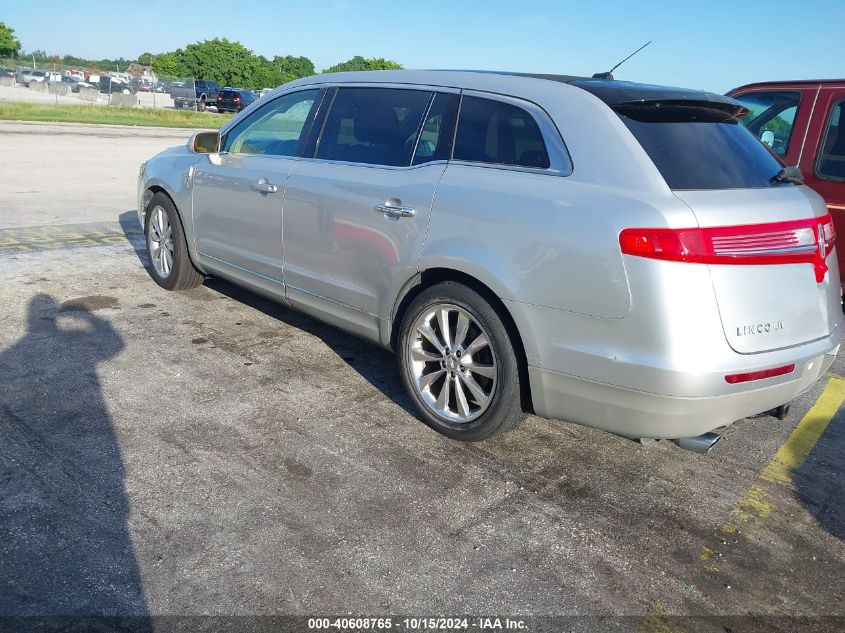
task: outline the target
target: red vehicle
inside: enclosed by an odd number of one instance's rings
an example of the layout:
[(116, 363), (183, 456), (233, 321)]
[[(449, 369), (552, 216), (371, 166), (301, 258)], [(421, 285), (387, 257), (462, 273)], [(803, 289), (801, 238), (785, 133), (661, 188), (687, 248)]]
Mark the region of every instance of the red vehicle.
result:
[(767, 82), (750, 84), (733, 89), (727, 95), (739, 100), (750, 111), (740, 121), (788, 165), (796, 165), (801, 171), (807, 184), (820, 194), (825, 200), (834, 220), (837, 236), (836, 242), (839, 265), (845, 289), (845, 132), (843, 128), (845, 104), (845, 79)]

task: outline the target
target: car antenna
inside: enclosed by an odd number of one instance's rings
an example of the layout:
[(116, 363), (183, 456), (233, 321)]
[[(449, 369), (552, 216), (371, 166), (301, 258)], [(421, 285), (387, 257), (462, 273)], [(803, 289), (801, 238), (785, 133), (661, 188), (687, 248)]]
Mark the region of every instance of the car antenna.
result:
[(632, 57), (652, 43), (652, 41), (648, 41), (648, 42), (629, 55), (610, 69), (610, 71), (598, 73), (593, 74), (592, 78), (597, 79), (614, 79), (613, 72), (626, 61)]

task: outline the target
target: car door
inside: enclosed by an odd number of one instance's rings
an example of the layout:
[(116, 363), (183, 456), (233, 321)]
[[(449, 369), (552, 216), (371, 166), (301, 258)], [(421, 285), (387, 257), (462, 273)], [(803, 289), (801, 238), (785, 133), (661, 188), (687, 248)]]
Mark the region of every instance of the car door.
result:
[(732, 95), (750, 111), (740, 119), (741, 123), (785, 162), (790, 165), (796, 165), (800, 157), (807, 126), (813, 106), (816, 88), (809, 89), (786, 86), (756, 89)]
[(284, 273), (288, 299), (294, 305), (367, 338), (378, 339), (379, 320), (389, 318), (398, 290), (414, 273), (425, 236), (435, 188), (446, 167), (451, 147), (459, 92), (415, 87), (342, 86), (335, 90), (312, 158), (304, 158), (290, 174), (285, 199), (284, 222)]
[(273, 289), (282, 287), (282, 202), (288, 173), (299, 158), (322, 92), (318, 87), (280, 95), (241, 120), (225, 133), (221, 141), (221, 152), (202, 157), (195, 167), (192, 176), (193, 215), (197, 248), (202, 265), (213, 271), (253, 282)]
[(845, 82), (839, 85), (826, 85), (819, 92), (816, 107), (816, 114), (808, 132), (807, 145), (800, 166), (808, 184), (823, 197), (833, 218), (837, 234), (837, 255), (841, 274), (845, 274), (845, 213), (845, 119)]

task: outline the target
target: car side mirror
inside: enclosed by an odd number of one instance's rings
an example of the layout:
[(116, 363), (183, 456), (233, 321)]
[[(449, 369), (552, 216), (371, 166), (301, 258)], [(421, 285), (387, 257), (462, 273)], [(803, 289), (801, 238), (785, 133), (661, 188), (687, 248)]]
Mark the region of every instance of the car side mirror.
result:
[(766, 130), (762, 132), (760, 139), (763, 143), (770, 147), (774, 147), (775, 137), (774, 132), (770, 130)]
[(193, 134), (190, 138), (187, 144), (188, 149), (194, 153), (201, 154), (211, 154), (219, 151), (221, 139), (219, 131), (201, 131)]

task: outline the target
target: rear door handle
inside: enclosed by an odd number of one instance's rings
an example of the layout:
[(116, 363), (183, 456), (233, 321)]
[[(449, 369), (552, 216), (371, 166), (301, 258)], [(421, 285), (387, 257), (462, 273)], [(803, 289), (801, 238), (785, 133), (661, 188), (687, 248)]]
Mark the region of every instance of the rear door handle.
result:
[(262, 179), (250, 185), (250, 188), (254, 191), (264, 194), (275, 193), (278, 191), (278, 186), (269, 182), (267, 179), (263, 178)]
[(398, 204), (385, 204), (376, 205), (375, 210), (383, 214), (388, 217), (396, 218), (413, 217), (416, 212), (414, 208)]

